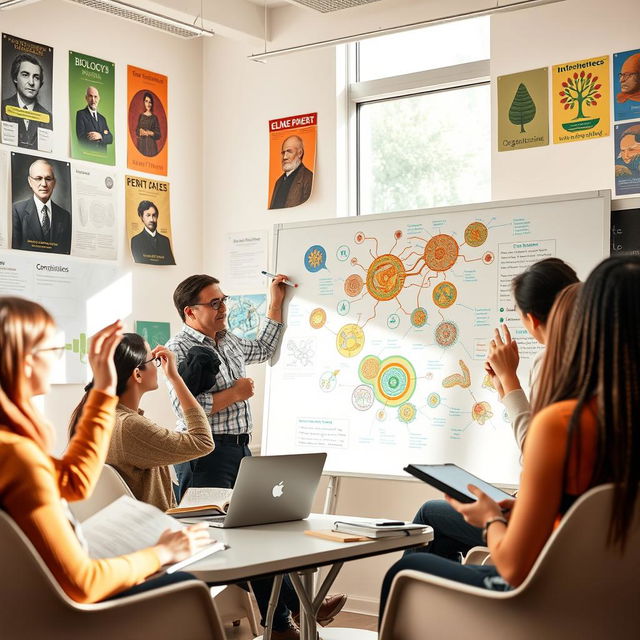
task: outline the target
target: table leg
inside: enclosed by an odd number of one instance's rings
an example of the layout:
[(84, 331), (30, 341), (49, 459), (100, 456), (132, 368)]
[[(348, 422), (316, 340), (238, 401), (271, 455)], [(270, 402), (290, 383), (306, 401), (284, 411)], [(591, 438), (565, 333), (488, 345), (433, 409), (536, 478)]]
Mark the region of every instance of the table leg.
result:
[(274, 614), (280, 592), (283, 579), (283, 574), (279, 574), (274, 577), (273, 584), (268, 606), (265, 622), (265, 631), (263, 635), (263, 640), (270, 640)]

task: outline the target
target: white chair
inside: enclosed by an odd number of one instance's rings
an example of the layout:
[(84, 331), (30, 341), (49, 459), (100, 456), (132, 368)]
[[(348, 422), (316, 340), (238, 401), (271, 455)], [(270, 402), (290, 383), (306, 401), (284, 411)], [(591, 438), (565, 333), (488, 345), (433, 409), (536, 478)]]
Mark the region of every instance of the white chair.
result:
[(477, 546), (470, 549), (465, 556), (462, 562), (463, 565), (492, 565), (491, 556), (488, 547), (481, 546)]
[(30, 542), (10, 517), (0, 510), (0, 565), (4, 574), (0, 587), (0, 635), (3, 640), (22, 640), (26, 638), (45, 638), (49, 640), (104, 640), (104, 638), (172, 640), (177, 638), (225, 640), (225, 633), (206, 586), (197, 580), (180, 583), (112, 601), (88, 605), (75, 603), (65, 594)]
[(607, 544), (608, 524), (613, 492), (612, 484), (593, 488), (576, 501), (546, 544), (525, 581), (517, 588), (508, 592), (495, 592), (472, 587), (411, 570), (400, 572), (393, 582), (387, 607), (381, 626), (380, 640), (405, 640), (454, 639), (493, 640), (504, 637), (516, 640), (638, 638), (640, 633), (640, 499), (636, 505), (635, 517), (624, 552)]
[[(90, 497), (82, 501), (71, 503), (69, 505), (75, 517), (81, 522), (123, 495), (134, 497), (128, 486), (116, 469), (109, 465), (105, 464)], [(223, 623), (230, 622), (237, 626), (242, 618), (247, 618), (254, 637), (258, 635), (258, 624), (249, 593), (234, 584), (226, 586), (212, 588), (211, 595), (214, 599), (218, 612)]]

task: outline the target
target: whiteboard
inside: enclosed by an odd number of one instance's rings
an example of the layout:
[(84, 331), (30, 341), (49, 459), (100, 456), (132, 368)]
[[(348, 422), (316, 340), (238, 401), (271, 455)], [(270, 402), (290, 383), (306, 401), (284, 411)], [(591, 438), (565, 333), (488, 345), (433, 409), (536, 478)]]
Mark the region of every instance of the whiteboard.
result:
[(532, 360), (541, 347), (522, 327), (511, 293), (511, 279), (531, 264), (546, 257), (558, 256), (573, 266), (582, 280), (610, 250), (610, 191), (602, 191), (559, 196), (280, 225), (274, 226), (275, 271), (286, 274), (299, 286), (287, 293), (286, 331), (269, 369), (265, 400), (262, 451), (267, 454), (325, 451), (328, 456), (324, 471), (338, 475), (406, 477), (402, 469), (409, 463), (456, 463), (492, 483), (518, 484), (519, 451), (504, 409), (482, 368), (493, 328), (506, 321), (519, 344), (521, 359), (518, 373), (525, 386)]

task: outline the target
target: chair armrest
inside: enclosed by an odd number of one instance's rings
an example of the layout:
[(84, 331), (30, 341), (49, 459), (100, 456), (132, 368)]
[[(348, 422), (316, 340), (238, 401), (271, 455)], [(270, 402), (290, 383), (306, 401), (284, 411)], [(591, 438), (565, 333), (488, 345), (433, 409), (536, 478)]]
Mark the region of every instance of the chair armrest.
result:
[(473, 564), (474, 565), (478, 565), (493, 564), (490, 559), (490, 552), (488, 548), (489, 547), (477, 546), (470, 549), (467, 553), (462, 562), (463, 565)]

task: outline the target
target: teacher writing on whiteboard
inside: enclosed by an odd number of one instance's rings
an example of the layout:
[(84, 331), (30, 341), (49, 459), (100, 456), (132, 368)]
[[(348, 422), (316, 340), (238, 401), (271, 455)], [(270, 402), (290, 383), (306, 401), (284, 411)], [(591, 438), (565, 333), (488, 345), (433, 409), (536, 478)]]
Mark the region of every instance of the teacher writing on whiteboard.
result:
[[(227, 298), (222, 291), (219, 280), (209, 275), (193, 275), (179, 284), (173, 295), (174, 304), (184, 324), (181, 330), (165, 345), (175, 353), (178, 367), (185, 360), (190, 348), (206, 346), (220, 361), (220, 368), (212, 388), (196, 396), (208, 417), (215, 445), (214, 451), (206, 456), (175, 466), (179, 481), (179, 499), (188, 487), (233, 487), (242, 457), (252, 455), (248, 446), (252, 429), (252, 417), (248, 400), (254, 393), (254, 381), (246, 376), (246, 365), (266, 362), (275, 352), (283, 330), (282, 307), (287, 287), (284, 283), (286, 276), (277, 274), (270, 284), (270, 300), (265, 324), (255, 340), (241, 339), (227, 330)], [(173, 407), (178, 419), (177, 429), (185, 430), (179, 402), (172, 385), (168, 382)]]

